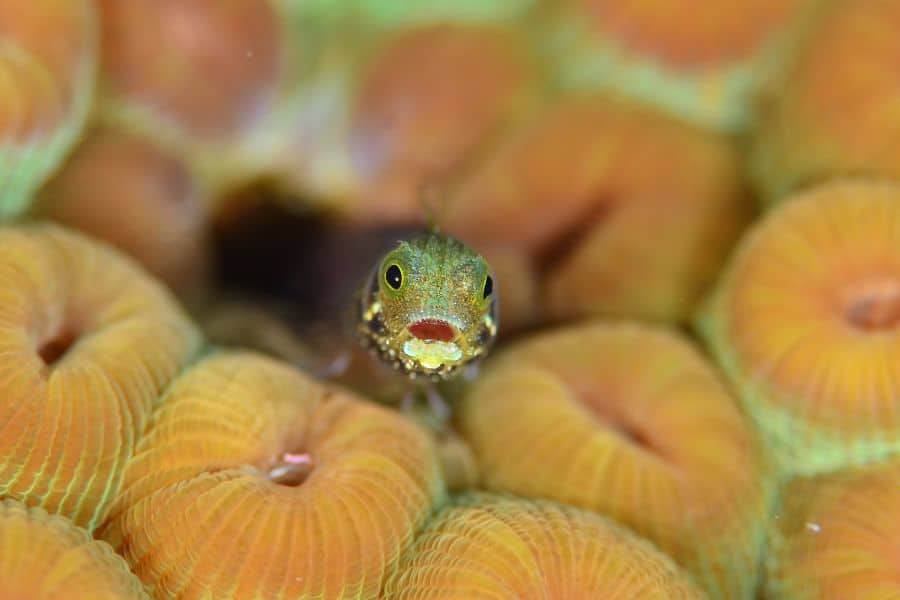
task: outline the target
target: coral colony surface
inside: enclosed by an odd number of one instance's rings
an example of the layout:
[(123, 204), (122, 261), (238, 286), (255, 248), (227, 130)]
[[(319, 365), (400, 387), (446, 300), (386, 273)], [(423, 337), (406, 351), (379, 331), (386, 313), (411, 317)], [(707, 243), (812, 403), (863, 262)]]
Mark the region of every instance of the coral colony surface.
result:
[[(0, 0), (0, 600), (608, 600), (888, 600), (900, 598), (900, 27), (898, 0), (500, 0), (492, 2), (433, 0)], [(452, 272), (432, 255), (415, 264), (383, 264), (381, 250), (430, 225), (484, 256), (484, 272)], [(454, 379), (410, 378), (389, 366), (397, 358), (446, 361), (463, 347), (489, 351)], [(434, 313), (384, 318), (391, 297)], [(359, 330), (385, 346), (383, 361), (360, 347)], [(479, 331), (462, 332), (464, 311), (478, 312)]]

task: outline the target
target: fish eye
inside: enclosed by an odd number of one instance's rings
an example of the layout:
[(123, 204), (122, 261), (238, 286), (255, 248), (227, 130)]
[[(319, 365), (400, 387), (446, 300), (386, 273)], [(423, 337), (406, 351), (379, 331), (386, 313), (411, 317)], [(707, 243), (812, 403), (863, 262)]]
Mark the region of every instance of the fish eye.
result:
[(391, 264), (386, 270), (384, 275), (385, 281), (389, 287), (395, 290), (399, 290), (402, 284), (403, 277), (400, 267), (396, 264)]
[(493, 281), (492, 276), (488, 275), (485, 280), (483, 288), (483, 298), (486, 299), (492, 294), (493, 290)]

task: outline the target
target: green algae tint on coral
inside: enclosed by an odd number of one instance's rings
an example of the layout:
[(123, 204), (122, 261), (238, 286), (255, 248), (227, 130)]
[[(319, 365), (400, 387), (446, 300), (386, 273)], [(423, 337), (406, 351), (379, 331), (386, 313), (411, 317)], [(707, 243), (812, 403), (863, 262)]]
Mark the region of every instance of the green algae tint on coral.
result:
[(789, 50), (815, 0), (755, 0), (736, 3), (722, 2), (694, 2), (689, 5), (677, 0), (562, 0), (555, 22), (548, 33), (551, 51), (566, 57), (557, 66), (563, 86), (615, 90), (631, 97), (649, 102), (701, 125), (727, 131), (745, 130), (752, 123), (754, 94), (759, 85)]
[(92, 97), (97, 57), (96, 15), (91, 0), (4, 0), (0, 5), (0, 219), (17, 216), (28, 208), (33, 193), (59, 164), (76, 140), (84, 124)]
[(808, 35), (796, 55), (785, 60), (778, 73), (767, 85), (765, 104), (755, 131), (751, 165), (755, 180), (767, 204), (773, 204), (800, 187), (841, 175), (872, 175), (900, 178), (900, 113), (897, 109), (900, 98), (900, 82), (896, 75), (900, 66), (900, 4), (892, 0), (834, 0), (822, 3), (822, 9), (810, 26)]
[(29, 508), (14, 500), (1, 500), (0, 505), (0, 599), (55, 600), (63, 598), (67, 600), (148, 600), (149, 598), (140, 581), (131, 573), (122, 557), (116, 555), (107, 543), (92, 539), (86, 531), (76, 526), (69, 519), (50, 515), (41, 508)]
[(665, 555), (649, 543), (621, 526), (590, 512), (550, 501), (482, 493), (472, 493), (458, 497), (432, 520), (404, 556), (383, 597), (398, 600), (467, 600), (556, 598), (622, 600), (634, 598), (668, 600), (707, 598), (697, 585)]
[(808, 474), (875, 460), (900, 451), (900, 395), (898, 371), (900, 344), (900, 232), (895, 225), (900, 217), (900, 190), (892, 183), (842, 179), (795, 195), (777, 206), (747, 234), (699, 317), (698, 326), (739, 391), (746, 410), (762, 429), (784, 470)]
[(495, 0), (488, 2), (481, 0), (405, 0), (401, 1), (389, 0), (306, 0), (297, 4), (297, 10), (303, 17), (331, 21), (355, 20), (373, 29), (390, 28), (441, 22), (468, 23), (475, 24), (508, 20), (527, 14), (532, 7), (537, 4), (537, 0)]
[(772, 528), (766, 590), (768, 597), (790, 600), (847, 599), (887, 599), (900, 597), (900, 462), (890, 461), (882, 464), (855, 468), (831, 474), (797, 479), (786, 486)]
[(712, 598), (753, 598), (763, 543), (763, 522), (772, 504), (775, 478), (752, 427), (714, 370), (686, 340), (662, 327), (629, 323), (586, 323), (543, 332), (500, 351), (461, 402), (459, 428), (469, 440), (481, 464), (482, 480), (487, 489), (556, 500), (605, 514), (650, 540), (690, 572)]
[(56, 226), (37, 225), (0, 228), (0, 409), (0, 494), (71, 518), (76, 524), (91, 529), (98, 523), (117, 491), (121, 475), (162, 389), (197, 351), (201, 337), (167, 291), (122, 255), (101, 244)]
[(375, 598), (383, 580), (445, 493), (435, 449), (427, 433), (397, 414), (333, 388), (323, 386), (288, 365), (253, 353), (212, 354), (175, 380), (126, 471), (123, 491), (98, 534), (124, 555), (138, 576), (162, 599), (203, 597), (222, 598)]

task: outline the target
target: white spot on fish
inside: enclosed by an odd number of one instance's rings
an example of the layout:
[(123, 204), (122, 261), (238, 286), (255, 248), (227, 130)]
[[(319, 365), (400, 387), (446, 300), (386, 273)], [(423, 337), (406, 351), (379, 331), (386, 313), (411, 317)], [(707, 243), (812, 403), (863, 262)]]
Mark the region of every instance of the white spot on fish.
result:
[(424, 368), (431, 369), (435, 369), (446, 363), (459, 361), (462, 357), (462, 351), (457, 344), (451, 342), (429, 341), (417, 339), (410, 339), (405, 342), (403, 348), (403, 352), (408, 356), (417, 360)]

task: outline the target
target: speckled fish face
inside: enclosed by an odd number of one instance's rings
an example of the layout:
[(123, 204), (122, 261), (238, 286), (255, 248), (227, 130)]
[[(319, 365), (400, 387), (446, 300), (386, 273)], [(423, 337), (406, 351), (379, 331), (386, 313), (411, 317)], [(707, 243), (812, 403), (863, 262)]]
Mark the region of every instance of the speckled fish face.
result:
[(482, 257), (454, 238), (438, 233), (428, 233), (418, 238), (401, 243), (381, 260), (374, 269), (363, 291), (360, 307), (359, 330), (364, 340), (374, 347), (380, 357), (411, 376), (426, 375), (437, 379), (446, 378), (463, 366), (485, 355), (495, 338), (497, 330), (497, 309), (493, 278), (488, 265)]

